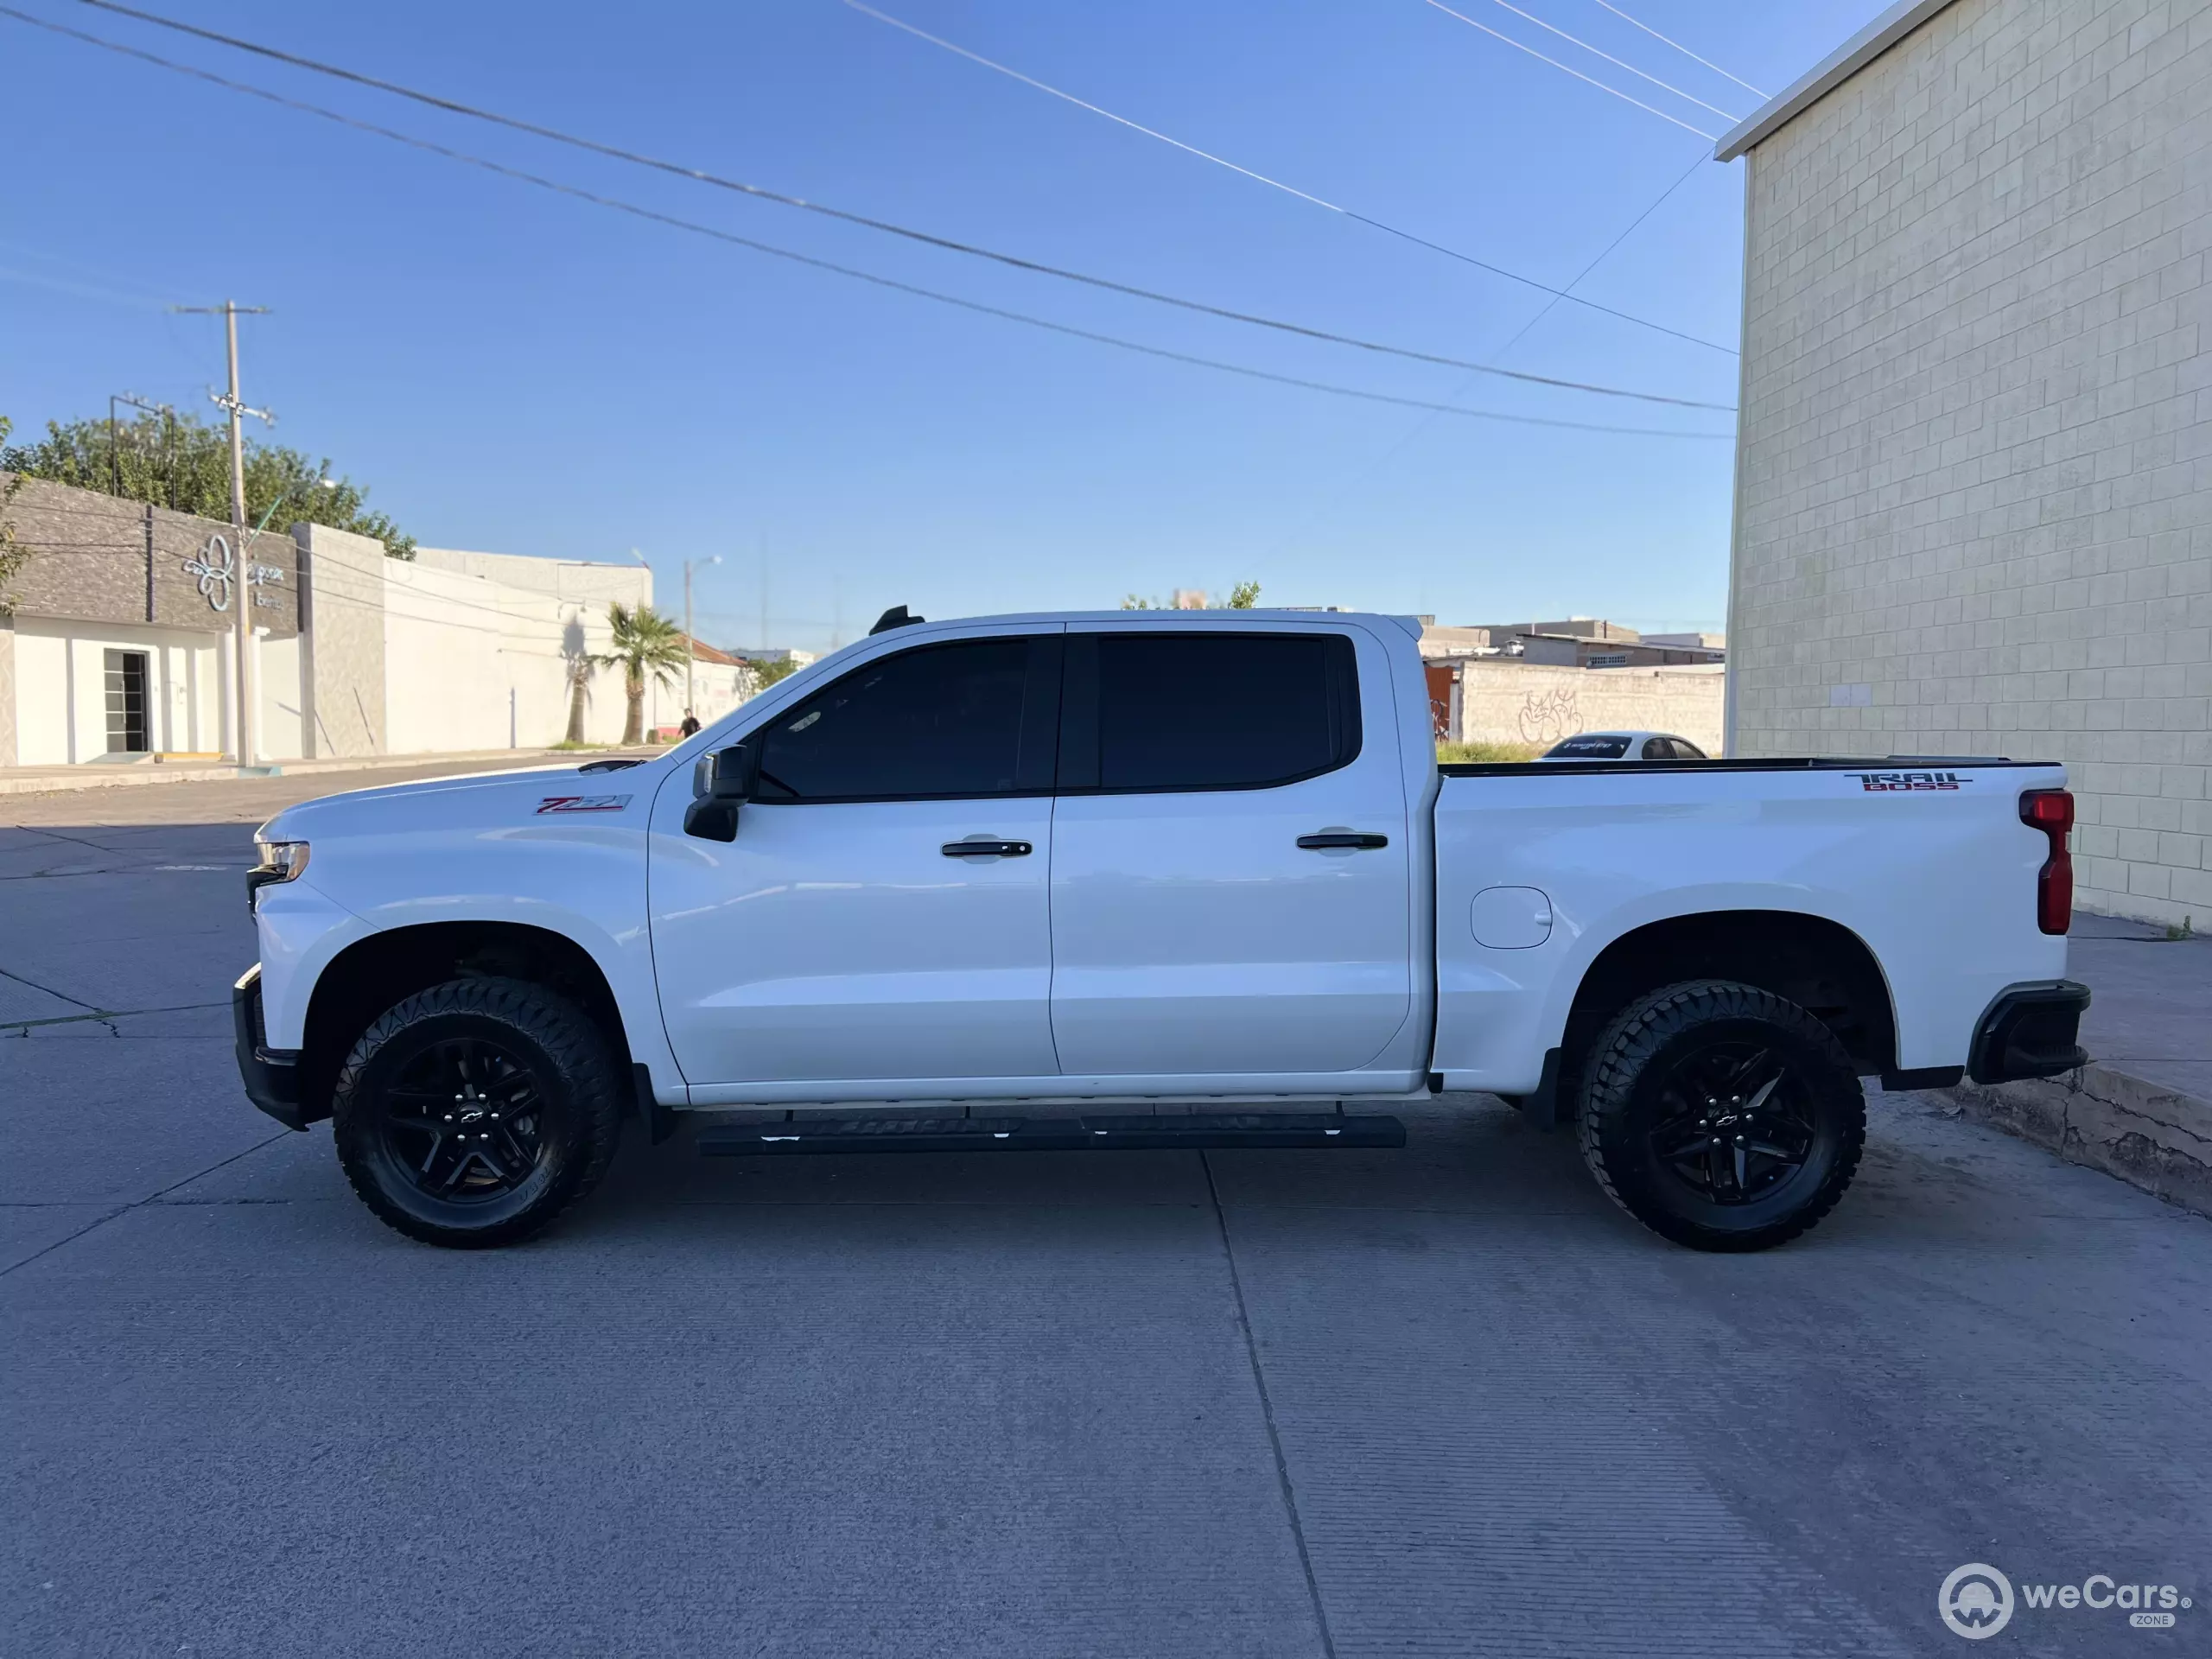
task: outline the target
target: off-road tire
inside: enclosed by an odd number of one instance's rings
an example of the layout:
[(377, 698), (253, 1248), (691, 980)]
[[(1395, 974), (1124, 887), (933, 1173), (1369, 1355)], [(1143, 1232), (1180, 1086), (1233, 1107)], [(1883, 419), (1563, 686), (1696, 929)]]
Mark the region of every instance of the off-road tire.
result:
[[(379, 1016), (355, 1041), (339, 1073), (333, 1095), (334, 1136), (341, 1166), (359, 1198), (385, 1224), (413, 1239), (448, 1248), (488, 1248), (516, 1243), (538, 1233), (598, 1185), (618, 1143), (623, 1101), (606, 1036), (580, 1007), (547, 988), (510, 978), (482, 977), (451, 981), (410, 995)], [(512, 1160), (530, 1172), (508, 1189), (479, 1196), (442, 1197), (423, 1190), (407, 1167), (428, 1138), (394, 1137), (385, 1128), (400, 1078), (454, 1049), (507, 1054), (532, 1086), (535, 1161)]]
[[(1629, 1003), (1599, 1033), (1585, 1060), (1576, 1119), (1582, 1156), (1599, 1184), (1622, 1209), (1658, 1235), (1693, 1249), (1726, 1252), (1759, 1251), (1807, 1232), (1834, 1206), (1855, 1174), (1866, 1139), (1864, 1096), (1854, 1066), (1831, 1031), (1805, 1009), (1772, 993), (1735, 982), (1703, 979), (1656, 989)], [(1776, 1157), (1762, 1166), (1773, 1186), (1724, 1202), (1711, 1193), (1745, 1191), (1745, 1163), (1735, 1160), (1730, 1188), (1724, 1135), (1709, 1141), (1723, 1169), (1700, 1191), (1688, 1160), (1663, 1158), (1660, 1138), (1680, 1102), (1688, 1097), (1679, 1068), (1745, 1048), (1770, 1050), (1789, 1087), (1790, 1110), (1806, 1130), (1804, 1160), (1785, 1176), (1786, 1160)], [(1699, 1117), (1685, 1133), (1701, 1134)]]

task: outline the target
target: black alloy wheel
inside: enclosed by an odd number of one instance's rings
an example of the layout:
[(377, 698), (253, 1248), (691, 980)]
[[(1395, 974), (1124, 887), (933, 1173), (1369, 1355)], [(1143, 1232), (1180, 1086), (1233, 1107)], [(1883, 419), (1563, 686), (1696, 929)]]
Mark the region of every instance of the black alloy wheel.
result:
[(543, 1129), (544, 1090), (526, 1059), (511, 1045), (481, 1036), (435, 1042), (402, 1067), (397, 1078), (383, 1090), (381, 1122), (385, 1149), (419, 1192), (437, 1198), (466, 1202), (490, 1199), (519, 1188), (537, 1169), (550, 1152)]
[(512, 979), (482, 977), (452, 981), (410, 995), (381, 1015), (353, 1045), (333, 1093), (334, 1137), (342, 1167), (358, 1195), (387, 1224), (416, 1240), (453, 1248), (478, 1248), (513, 1243), (535, 1235), (599, 1182), (617, 1144), (623, 1103), (607, 1037), (580, 1007), (545, 987)]
[(1691, 1047), (1675, 1059), (1659, 1086), (1665, 1112), (1646, 1137), (1655, 1160), (1705, 1198), (1720, 1205), (1744, 1205), (1767, 1196), (1802, 1172), (1819, 1137), (1815, 1109), (1805, 1086), (1773, 1048), (1750, 1042), (1720, 1043)]
[(1766, 1249), (1802, 1235), (1832, 1209), (1853, 1177), (1865, 1143), (1865, 1103), (1856, 1070), (1833, 1033), (1806, 1009), (1770, 991), (1732, 982), (1707, 980), (1662, 988), (1634, 1001), (1611, 1020), (1587, 1052), (1577, 1109), (1578, 1134), (1585, 1160), (1611, 1198), (1646, 1227), (1676, 1243), (1707, 1250), (1745, 1251)]

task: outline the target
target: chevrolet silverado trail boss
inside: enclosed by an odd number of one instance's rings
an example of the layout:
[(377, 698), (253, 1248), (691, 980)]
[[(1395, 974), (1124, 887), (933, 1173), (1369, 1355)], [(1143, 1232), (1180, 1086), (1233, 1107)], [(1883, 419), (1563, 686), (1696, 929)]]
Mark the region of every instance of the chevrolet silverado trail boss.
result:
[(1862, 1077), (1902, 1089), (2049, 1075), (2072, 1066), (2086, 988), (2066, 979), (2072, 803), (2058, 766), (1989, 758), (1607, 760), (1439, 766), (1414, 622), (1382, 616), (1269, 612), (1046, 615), (928, 623), (900, 608), (866, 639), (809, 666), (658, 758), (376, 787), (290, 807), (262, 828), (249, 887), (261, 958), (235, 988), (238, 1059), (250, 1098), (295, 1129), (331, 1117), (339, 1162), (365, 1204), (398, 1231), (442, 1246), (499, 1245), (535, 1234), (601, 1179), (627, 1115), (658, 1141), (681, 1111), (706, 1112), (698, 1149), (720, 1154), (1402, 1145), (1399, 1119), (1347, 1107), (1478, 1090), (1576, 1133), (1589, 1168), (1621, 1208), (1667, 1239), (1703, 1249), (1754, 1250), (1800, 1235), (1838, 1202), (1862, 1154)]

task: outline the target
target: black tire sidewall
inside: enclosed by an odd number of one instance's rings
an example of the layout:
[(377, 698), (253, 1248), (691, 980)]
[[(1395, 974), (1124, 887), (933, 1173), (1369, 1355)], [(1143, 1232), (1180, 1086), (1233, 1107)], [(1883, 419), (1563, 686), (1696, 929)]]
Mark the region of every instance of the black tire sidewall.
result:
[[(1777, 996), (1746, 986), (1712, 983), (1672, 988), (1640, 1001), (1614, 1022), (1591, 1056), (1584, 1102), (1585, 1154), (1617, 1203), (1653, 1231), (1678, 1243), (1713, 1250), (1758, 1249), (1796, 1236), (1830, 1210), (1854, 1174), (1864, 1140), (1864, 1102), (1857, 1075), (1832, 1034), (1809, 1014)], [(1660, 1096), (1675, 1065), (1701, 1047), (1745, 1041), (1775, 1049), (1802, 1087), (1813, 1116), (1814, 1145), (1805, 1164), (1780, 1186), (1745, 1205), (1723, 1204), (1706, 1198), (1663, 1164), (1650, 1147), (1649, 1135), (1662, 1111)]]
[[(384, 1221), (412, 1237), (439, 1244), (476, 1245), (511, 1243), (541, 1230), (594, 1179), (606, 1159), (600, 1141), (608, 1075), (602, 1042), (582, 1011), (540, 987), (488, 980), (456, 982), (412, 995), (385, 1014), (355, 1043), (334, 1096), (334, 1136), (341, 1164), (358, 1193)], [(525, 1182), (506, 1192), (474, 1202), (448, 1200), (424, 1192), (399, 1166), (382, 1125), (384, 1095), (411, 1063), (436, 1043), (470, 1037), (498, 1045), (530, 1071), (539, 1092), (543, 1156)]]

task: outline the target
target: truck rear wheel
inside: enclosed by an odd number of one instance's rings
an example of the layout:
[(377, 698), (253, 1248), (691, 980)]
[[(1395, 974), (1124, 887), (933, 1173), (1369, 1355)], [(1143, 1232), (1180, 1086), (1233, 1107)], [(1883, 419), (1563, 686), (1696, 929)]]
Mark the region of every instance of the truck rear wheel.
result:
[(1706, 980), (1649, 992), (1622, 1010), (1600, 1033), (1586, 1059), (1577, 1118), (1585, 1160), (1610, 1197), (1649, 1229), (1678, 1243), (1713, 1251), (1751, 1251), (1784, 1243), (1810, 1229), (1835, 1205), (1855, 1173), (1866, 1137), (1863, 1094), (1854, 1068), (1830, 1030), (1802, 1007), (1771, 993), (1733, 982)]
[(358, 1195), (387, 1224), (412, 1238), (448, 1248), (480, 1248), (510, 1243), (535, 1235), (598, 1183), (611, 1159), (620, 1132), (620, 1099), (606, 1039), (581, 1008), (544, 987), (512, 979), (487, 977), (452, 981), (411, 995), (380, 1016), (355, 1042), (337, 1078), (333, 1097), (334, 1140), (341, 1165)]

